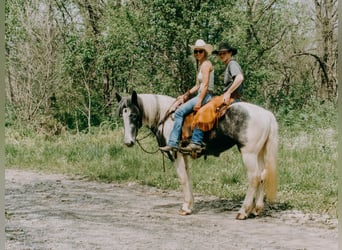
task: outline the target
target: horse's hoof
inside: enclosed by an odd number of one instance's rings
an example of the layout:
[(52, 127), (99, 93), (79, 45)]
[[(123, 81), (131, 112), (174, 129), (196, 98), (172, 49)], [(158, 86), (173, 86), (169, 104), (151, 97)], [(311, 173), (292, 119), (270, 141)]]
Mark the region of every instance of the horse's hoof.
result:
[(247, 219), (247, 215), (245, 214), (243, 214), (239, 212), (236, 217), (237, 220), (246, 220)]
[(180, 214), (178, 215), (187, 216), (185, 215), (190, 215), (191, 214), (191, 210), (185, 211), (187, 210), (181, 209), (180, 209), (178, 213)]
[(252, 214), (257, 217), (261, 216), (263, 211), (263, 208), (265, 207), (261, 206), (257, 206), (257, 207), (253, 209)]

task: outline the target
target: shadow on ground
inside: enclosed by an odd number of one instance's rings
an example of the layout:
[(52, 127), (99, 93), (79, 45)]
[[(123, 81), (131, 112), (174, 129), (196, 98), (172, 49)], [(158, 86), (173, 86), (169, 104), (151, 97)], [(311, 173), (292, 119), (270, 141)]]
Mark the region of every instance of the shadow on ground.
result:
[[(212, 200), (200, 200), (195, 202), (194, 209), (193, 213), (207, 212), (220, 213), (229, 211), (230, 212), (237, 212), (240, 208), (241, 207), (243, 202), (243, 198), (242, 197), (239, 199), (220, 199), (220, 198)], [(263, 212), (263, 216), (270, 216), (275, 213), (292, 209), (292, 206), (287, 203), (275, 203), (269, 204), (265, 202), (265, 207)]]

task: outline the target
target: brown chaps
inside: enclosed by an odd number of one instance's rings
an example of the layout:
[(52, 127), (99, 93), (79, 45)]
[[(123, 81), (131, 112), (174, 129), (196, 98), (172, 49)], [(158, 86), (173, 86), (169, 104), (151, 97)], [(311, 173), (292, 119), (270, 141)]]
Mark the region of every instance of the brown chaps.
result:
[(194, 128), (198, 128), (204, 132), (209, 131), (217, 124), (218, 119), (224, 115), (229, 107), (230, 104), (234, 102), (235, 98), (231, 97), (228, 105), (223, 102), (224, 95), (214, 97), (207, 103), (203, 106), (195, 113), (194, 112), (185, 117), (182, 129), (182, 141), (186, 141), (187, 139), (191, 137)]

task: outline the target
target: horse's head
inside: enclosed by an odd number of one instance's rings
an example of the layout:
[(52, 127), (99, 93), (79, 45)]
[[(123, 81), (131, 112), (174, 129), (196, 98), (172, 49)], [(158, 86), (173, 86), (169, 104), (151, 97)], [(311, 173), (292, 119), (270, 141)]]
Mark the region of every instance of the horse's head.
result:
[(118, 94), (116, 92), (116, 98), (119, 103), (118, 112), (119, 116), (123, 118), (124, 132), (124, 142), (126, 146), (130, 147), (134, 145), (136, 141), (137, 134), (139, 129), (142, 125), (142, 112), (139, 107), (137, 94), (134, 90), (131, 96), (132, 97), (123, 97), (123, 98)]

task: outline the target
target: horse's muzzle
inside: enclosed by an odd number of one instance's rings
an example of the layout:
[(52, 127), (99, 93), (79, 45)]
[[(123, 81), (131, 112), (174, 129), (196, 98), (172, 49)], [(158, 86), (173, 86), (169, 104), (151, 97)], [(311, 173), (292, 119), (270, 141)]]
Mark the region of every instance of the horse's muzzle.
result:
[(128, 147), (132, 147), (135, 143), (135, 141), (131, 140), (129, 141), (125, 141), (124, 144)]

